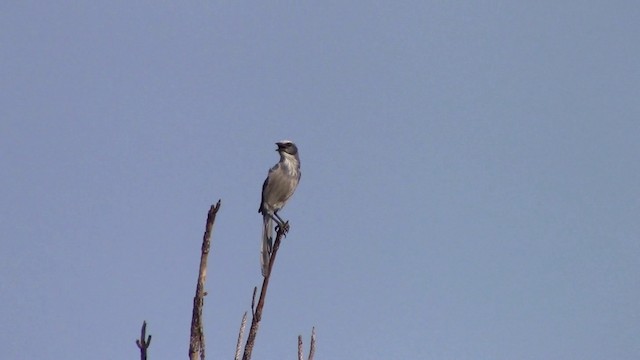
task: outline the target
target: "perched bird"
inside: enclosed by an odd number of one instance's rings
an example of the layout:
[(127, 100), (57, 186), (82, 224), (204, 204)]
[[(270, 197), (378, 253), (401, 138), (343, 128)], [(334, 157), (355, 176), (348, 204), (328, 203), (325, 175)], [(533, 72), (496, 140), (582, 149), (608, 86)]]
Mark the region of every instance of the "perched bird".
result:
[(280, 159), (278, 163), (270, 169), (268, 175), (263, 184), (261, 204), (258, 211), (263, 215), (263, 229), (261, 253), (261, 263), (262, 273), (266, 278), (268, 271), (273, 238), (272, 233), (272, 222), (275, 221), (280, 229), (286, 229), (289, 224), (278, 215), (278, 211), (283, 208), (287, 201), (293, 194), (299, 182), (301, 176), (300, 163), (297, 146), (293, 142), (284, 140), (276, 143)]

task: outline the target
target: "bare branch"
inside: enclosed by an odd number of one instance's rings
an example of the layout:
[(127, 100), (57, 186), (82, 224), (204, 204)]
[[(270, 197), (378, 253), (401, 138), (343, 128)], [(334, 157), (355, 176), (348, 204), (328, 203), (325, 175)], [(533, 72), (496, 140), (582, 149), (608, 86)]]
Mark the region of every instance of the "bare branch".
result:
[(312, 332), (310, 344), (310, 348), (308, 360), (313, 360), (315, 354), (316, 346), (316, 336), (315, 327), (312, 327)]
[(252, 298), (251, 308), (252, 312), (252, 316), (254, 316), (255, 312), (255, 299), (257, 291), (257, 287), (254, 287)]
[(242, 342), (244, 333), (246, 326), (247, 316), (247, 312), (245, 312), (242, 319), (236, 347), (236, 351), (235, 355), (234, 360), (240, 360), (240, 358), (242, 350)]
[(201, 251), (201, 256), (198, 279), (195, 297), (194, 295), (191, 329), (189, 351), (189, 358), (192, 360), (198, 359), (198, 353), (201, 360), (205, 360), (205, 347), (203, 326), (202, 317), (202, 311), (204, 303), (204, 297), (206, 294), (204, 287), (206, 279), (208, 254), (210, 250), (210, 240), (213, 227), (217, 213), (220, 207), (221, 202), (219, 199), (217, 204), (210, 207), (207, 218)]
[(303, 343), (302, 339), (302, 335), (299, 335), (298, 338), (298, 360), (304, 360)]
[(286, 234), (289, 226), (285, 226), (284, 229), (278, 228), (275, 242), (273, 246), (268, 268), (268, 273), (264, 278), (256, 309), (252, 313), (252, 321), (249, 333), (244, 350), (243, 360), (250, 360), (258, 329), (261, 319), (267, 291), (270, 278), (282, 237)]
[(140, 356), (141, 360), (146, 360), (147, 358), (147, 350), (150, 345), (151, 340), (151, 336), (150, 334), (147, 338), (146, 333), (146, 321), (143, 321), (143, 324), (141, 330), (141, 334), (140, 339), (136, 339), (136, 344), (140, 350)]

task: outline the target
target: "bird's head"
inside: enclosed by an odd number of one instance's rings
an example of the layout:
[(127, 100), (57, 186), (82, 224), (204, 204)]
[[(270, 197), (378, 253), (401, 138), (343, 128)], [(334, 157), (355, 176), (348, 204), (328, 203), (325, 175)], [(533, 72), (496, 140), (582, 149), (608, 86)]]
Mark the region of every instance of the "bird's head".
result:
[(277, 151), (281, 154), (288, 154), (293, 156), (297, 155), (298, 151), (298, 150), (295, 144), (291, 141), (287, 140), (284, 140), (276, 143), (277, 147), (276, 151)]

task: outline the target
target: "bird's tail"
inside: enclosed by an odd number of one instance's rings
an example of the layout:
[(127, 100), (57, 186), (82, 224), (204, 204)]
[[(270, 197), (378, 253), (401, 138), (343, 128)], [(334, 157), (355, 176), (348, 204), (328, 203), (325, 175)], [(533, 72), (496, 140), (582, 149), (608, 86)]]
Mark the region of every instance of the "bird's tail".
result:
[(268, 273), (270, 258), (272, 247), (272, 236), (271, 232), (272, 226), (272, 219), (266, 212), (263, 216), (263, 228), (261, 250), (261, 266), (262, 274), (265, 278)]

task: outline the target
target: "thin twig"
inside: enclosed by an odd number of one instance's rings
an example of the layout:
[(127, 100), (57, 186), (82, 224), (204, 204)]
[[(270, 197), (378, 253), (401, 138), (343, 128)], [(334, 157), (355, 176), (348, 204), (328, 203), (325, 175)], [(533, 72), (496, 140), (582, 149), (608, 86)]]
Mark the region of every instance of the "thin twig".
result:
[(255, 300), (257, 291), (257, 287), (254, 287), (252, 298), (251, 308), (252, 312), (252, 316), (254, 316), (255, 312)]
[(312, 331), (310, 343), (310, 347), (308, 360), (313, 360), (315, 354), (316, 346), (316, 336), (315, 327), (312, 327)]
[(234, 360), (240, 360), (240, 358), (242, 350), (242, 342), (244, 333), (246, 326), (247, 317), (247, 313), (245, 310), (245, 312), (242, 319), (236, 347), (236, 351), (235, 355)]
[(146, 321), (143, 321), (143, 324), (141, 330), (141, 334), (140, 339), (136, 339), (136, 344), (140, 350), (140, 356), (141, 360), (146, 360), (147, 358), (147, 350), (150, 345), (151, 340), (151, 336), (150, 334), (147, 338), (146, 333)]
[(303, 343), (302, 339), (302, 335), (299, 335), (298, 338), (298, 360), (304, 360)]
[(256, 309), (252, 313), (252, 321), (249, 333), (244, 350), (243, 360), (250, 360), (258, 329), (261, 319), (267, 291), (270, 278), (282, 237), (285, 235), (287, 227), (283, 229), (278, 228), (275, 242), (273, 246), (268, 268), (268, 273), (264, 278)]
[(220, 207), (221, 202), (219, 199), (217, 204), (210, 207), (207, 218), (201, 251), (201, 255), (198, 279), (195, 296), (194, 296), (190, 338), (189, 353), (189, 358), (192, 360), (198, 359), (198, 353), (201, 360), (205, 360), (205, 347), (203, 326), (202, 317), (202, 308), (203, 310), (205, 292), (204, 287), (206, 279), (208, 254), (210, 250), (210, 240), (213, 227), (217, 213)]

